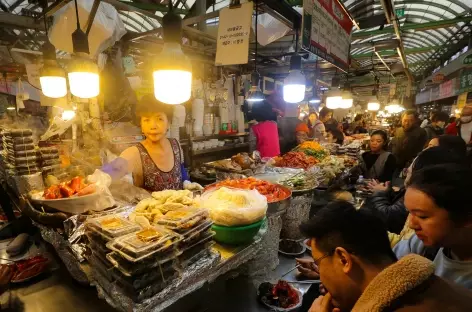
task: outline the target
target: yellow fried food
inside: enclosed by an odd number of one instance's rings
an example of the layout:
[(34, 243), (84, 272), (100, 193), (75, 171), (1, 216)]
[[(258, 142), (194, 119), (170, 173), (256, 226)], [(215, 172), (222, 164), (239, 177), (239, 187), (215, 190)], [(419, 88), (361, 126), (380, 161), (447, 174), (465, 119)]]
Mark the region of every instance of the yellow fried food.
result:
[(160, 208), (163, 213), (165, 213), (169, 211), (185, 208), (185, 205), (184, 205), (180, 203), (166, 203), (162, 205), (161, 208)]

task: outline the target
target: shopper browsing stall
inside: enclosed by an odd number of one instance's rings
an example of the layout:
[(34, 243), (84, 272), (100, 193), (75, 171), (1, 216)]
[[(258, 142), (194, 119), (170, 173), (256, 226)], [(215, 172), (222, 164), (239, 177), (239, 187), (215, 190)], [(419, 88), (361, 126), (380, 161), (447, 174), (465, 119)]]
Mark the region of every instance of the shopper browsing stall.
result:
[(435, 274), (452, 282), (472, 290), (472, 209), (470, 203), (470, 191), (472, 187), (472, 171), (471, 167), (452, 164), (435, 166), (426, 168), (413, 174), (405, 195), (405, 205), (410, 213), (409, 226), (416, 233), (408, 240), (399, 242), (393, 250), (399, 258), (412, 253), (426, 256), (433, 260), (435, 267)]
[(472, 300), (472, 293), (457, 285), (453, 285), (434, 275), (434, 264), (427, 259), (416, 255), (411, 255), (398, 261), (392, 252), (386, 231), (374, 216), (364, 210), (357, 210), (348, 202), (333, 202), (317, 213), (312, 219), (301, 226), (302, 232), (311, 239), (312, 256), (319, 271), (319, 275), (327, 294), (316, 299), (310, 308), (309, 312), (330, 312), (351, 311), (355, 312), (378, 311), (445, 311), (464, 312), (469, 311)]
[(394, 139), (392, 141), (392, 152), (397, 161), (397, 167), (400, 171), (409, 166), (411, 162), (424, 147), (427, 142), (427, 136), (425, 130), (419, 127), (418, 122), (418, 116), (415, 110), (407, 110), (402, 115), (401, 124), (401, 128), (397, 129)]
[(250, 128), (250, 134), (249, 139), (251, 151), (258, 150), (263, 158), (271, 158), (280, 155), (280, 146), (277, 123), (275, 122), (276, 118), (275, 113), (273, 113), (272, 108), (269, 104), (263, 102), (254, 106), (253, 111), (253, 118), (258, 122)]
[(423, 128), (426, 131), (427, 137), (428, 142), (432, 139), (441, 135), (444, 134), (444, 128), (445, 124), (448, 120), (448, 116), (446, 113), (442, 112), (434, 112), (431, 116), (431, 122)]
[(318, 114), (316, 112), (312, 111), (313, 112), (310, 112), (307, 118), (307, 123), (309, 130), (310, 128), (310, 132), (309, 134), (310, 138), (314, 139), (318, 141), (324, 141), (326, 133), (325, 127), (322, 121), (318, 118)]

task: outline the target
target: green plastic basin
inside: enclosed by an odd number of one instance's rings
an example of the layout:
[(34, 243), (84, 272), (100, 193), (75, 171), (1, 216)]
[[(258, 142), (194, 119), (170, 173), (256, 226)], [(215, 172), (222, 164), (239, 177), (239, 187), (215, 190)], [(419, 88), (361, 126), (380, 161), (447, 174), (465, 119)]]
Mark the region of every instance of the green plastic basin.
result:
[(243, 226), (231, 227), (224, 226), (213, 224), (212, 229), (215, 233), (214, 240), (220, 243), (234, 245), (240, 245), (250, 243), (258, 232), (262, 225), (265, 219), (265, 218), (255, 223)]

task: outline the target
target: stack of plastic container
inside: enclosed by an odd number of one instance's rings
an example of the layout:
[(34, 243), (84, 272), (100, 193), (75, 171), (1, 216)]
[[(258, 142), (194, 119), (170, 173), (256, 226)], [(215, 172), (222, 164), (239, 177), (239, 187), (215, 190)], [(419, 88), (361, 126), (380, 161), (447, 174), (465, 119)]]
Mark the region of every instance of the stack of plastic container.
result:
[(101, 217), (87, 220), (85, 227), (85, 233), (89, 241), (90, 256), (89, 261), (95, 269), (110, 281), (114, 280), (110, 272), (113, 266), (107, 259), (107, 254), (111, 252), (105, 245), (115, 238), (131, 233), (138, 232), (141, 228), (137, 225), (132, 223), (120, 216), (116, 215), (109, 215)]
[(11, 129), (3, 131), (2, 143), (4, 151), (4, 162), (7, 170), (7, 174), (14, 176), (19, 176), (28, 175), (40, 172), (40, 168), (38, 163), (39, 159), (34, 143), (33, 144), (32, 130), (28, 129)]
[(163, 217), (158, 220), (158, 224), (172, 230), (182, 236), (182, 238), (178, 243), (177, 247), (179, 252), (178, 261), (180, 268), (184, 268), (196, 261), (200, 257), (209, 251), (209, 250), (214, 243), (212, 239), (215, 234), (211, 229), (212, 222), (208, 215), (208, 211), (205, 209), (193, 208), (184, 208), (182, 209), (167, 212)]
[(154, 226), (142, 230), (138, 232), (125, 235), (115, 239), (106, 245), (113, 252), (108, 254), (107, 259), (114, 265), (113, 277), (117, 286), (121, 289), (123, 293), (134, 301), (139, 302), (156, 294), (162, 290), (179, 275), (173, 265), (178, 254), (177, 245), (182, 238), (173, 232), (166, 229), (164, 227)]

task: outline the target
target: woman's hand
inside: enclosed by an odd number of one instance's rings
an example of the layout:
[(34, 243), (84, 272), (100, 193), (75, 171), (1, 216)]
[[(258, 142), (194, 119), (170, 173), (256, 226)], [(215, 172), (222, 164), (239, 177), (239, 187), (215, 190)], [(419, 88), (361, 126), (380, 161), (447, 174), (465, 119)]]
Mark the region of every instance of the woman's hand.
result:
[(340, 312), (340, 309), (336, 308), (334, 308), (332, 301), (332, 297), (330, 293), (328, 293), (324, 296), (320, 296), (316, 299), (315, 300), (309, 310), (309, 312)]
[(313, 260), (309, 259), (298, 259), (297, 257), (296, 261), (299, 266), (298, 269), (303, 276), (308, 278), (311, 279), (315, 280), (319, 279), (319, 273), (318, 268), (315, 264)]
[(369, 189), (372, 191), (385, 191), (388, 189), (389, 185), (390, 182), (382, 183), (381, 183), (377, 180), (371, 180), (373, 181), (369, 181), (367, 185), (368, 189)]

